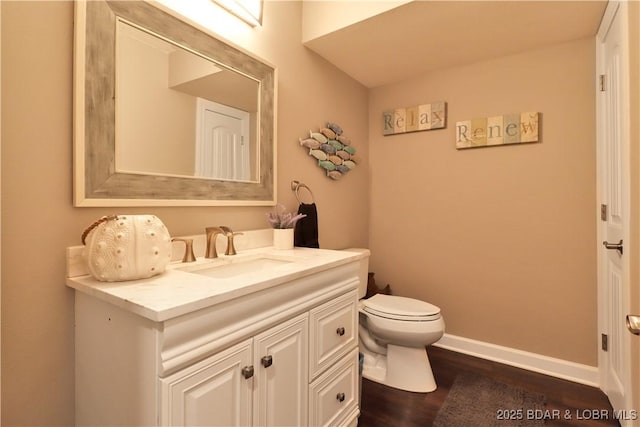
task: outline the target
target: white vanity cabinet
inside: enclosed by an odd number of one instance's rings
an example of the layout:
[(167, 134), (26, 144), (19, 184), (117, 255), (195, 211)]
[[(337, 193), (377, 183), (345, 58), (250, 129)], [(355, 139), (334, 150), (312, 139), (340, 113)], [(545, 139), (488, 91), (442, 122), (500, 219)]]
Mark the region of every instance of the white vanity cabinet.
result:
[(211, 357), (161, 380), (162, 419), (160, 424), (164, 426), (244, 426), (253, 424), (263, 426), (302, 426), (307, 424), (307, 409), (308, 384), (307, 377), (308, 317), (305, 313)]
[(215, 426), (328, 426), (357, 425), (358, 403), (357, 290), (361, 275), (358, 255), (335, 255), (336, 251), (307, 252), (296, 249), (294, 253), (333, 256), (333, 262), (317, 262), (292, 273), (290, 268), (271, 276), (262, 271), (261, 279), (239, 288), (222, 289), (224, 283), (181, 271), (170, 271), (151, 279), (113, 284), (99, 283), (86, 276), (69, 278), (68, 285), (76, 289), (76, 425)]

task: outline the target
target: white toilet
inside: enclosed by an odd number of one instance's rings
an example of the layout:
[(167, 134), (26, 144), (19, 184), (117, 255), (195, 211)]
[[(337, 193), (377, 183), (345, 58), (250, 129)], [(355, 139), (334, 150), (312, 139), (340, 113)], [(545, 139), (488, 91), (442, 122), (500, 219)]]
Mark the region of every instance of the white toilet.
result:
[[(405, 297), (377, 294), (366, 300), (361, 299), (359, 303), (360, 320), (359, 333), (360, 350), (364, 355), (363, 377), (376, 382), (399, 389), (414, 392), (431, 392), (437, 388), (425, 347), (436, 342), (443, 336), (445, 325), (439, 308), (426, 302)], [(368, 258), (361, 260), (359, 298), (366, 296), (368, 265)], [(369, 251), (358, 249), (349, 249), (349, 251)]]

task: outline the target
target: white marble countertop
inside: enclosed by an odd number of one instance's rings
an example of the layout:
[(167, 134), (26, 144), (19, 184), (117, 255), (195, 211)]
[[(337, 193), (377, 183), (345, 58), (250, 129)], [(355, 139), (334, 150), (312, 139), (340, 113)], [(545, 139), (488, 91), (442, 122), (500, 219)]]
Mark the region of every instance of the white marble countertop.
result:
[[(193, 263), (172, 262), (164, 273), (147, 279), (122, 282), (101, 282), (87, 275), (66, 278), (68, 286), (154, 321), (163, 321), (288, 282), (302, 277), (356, 261), (369, 255), (365, 253), (320, 249), (296, 248), (289, 250), (277, 250), (272, 247), (265, 247), (246, 250), (234, 256), (222, 255), (214, 260), (199, 258)], [(273, 265), (224, 277), (224, 274), (212, 277), (179, 269), (196, 269), (208, 263), (217, 265), (248, 262), (257, 258), (264, 258), (274, 260)]]

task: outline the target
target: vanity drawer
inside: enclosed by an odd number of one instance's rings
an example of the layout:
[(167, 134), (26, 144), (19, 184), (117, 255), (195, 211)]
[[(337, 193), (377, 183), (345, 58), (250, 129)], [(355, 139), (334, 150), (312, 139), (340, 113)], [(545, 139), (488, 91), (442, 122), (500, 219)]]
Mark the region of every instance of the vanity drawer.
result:
[(335, 363), (357, 345), (358, 314), (357, 309), (357, 291), (354, 290), (320, 306), (310, 311), (310, 325), (311, 329), (310, 344), (309, 378), (313, 379), (329, 367)]
[(358, 352), (357, 347), (340, 361), (311, 384), (309, 396), (309, 426), (328, 426), (345, 425), (351, 418), (355, 419), (358, 414)]

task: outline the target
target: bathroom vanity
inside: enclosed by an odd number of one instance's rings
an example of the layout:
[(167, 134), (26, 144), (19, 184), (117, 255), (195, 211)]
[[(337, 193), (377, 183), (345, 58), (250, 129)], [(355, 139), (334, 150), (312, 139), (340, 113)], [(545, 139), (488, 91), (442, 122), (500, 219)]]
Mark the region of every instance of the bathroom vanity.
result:
[(113, 283), (100, 282), (82, 273), (81, 247), (68, 249), (69, 267), (67, 285), (75, 289), (76, 391), (76, 425), (148, 425), (297, 426), (356, 425), (359, 412), (357, 287), (366, 277), (366, 262), (363, 274), (361, 261), (369, 254), (317, 249), (276, 250), (271, 247), (246, 249), (237, 255), (209, 260), (199, 258), (193, 263), (173, 262), (163, 274), (148, 279)]

